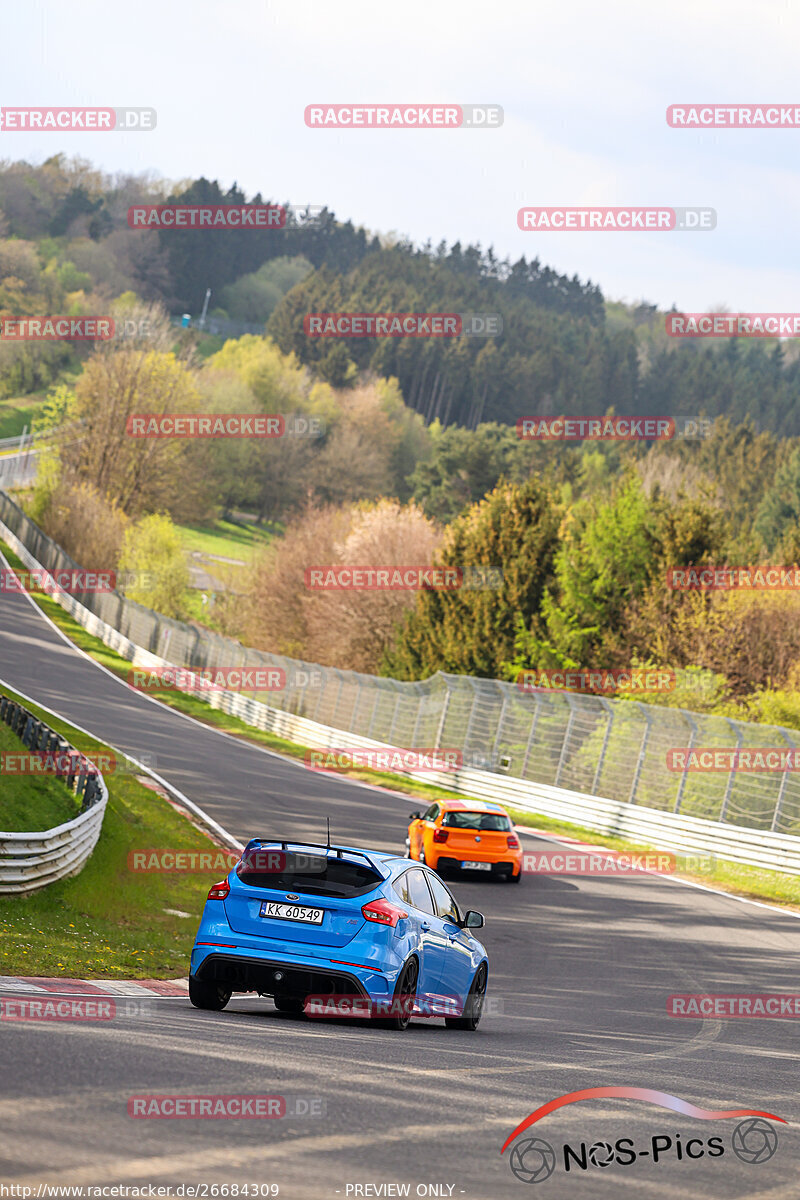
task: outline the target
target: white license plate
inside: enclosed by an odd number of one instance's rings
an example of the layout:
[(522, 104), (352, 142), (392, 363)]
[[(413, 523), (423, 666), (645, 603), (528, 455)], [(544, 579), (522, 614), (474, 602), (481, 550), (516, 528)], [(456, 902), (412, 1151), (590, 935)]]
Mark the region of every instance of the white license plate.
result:
[(462, 869), (485, 870), (491, 871), (492, 864), (487, 862), (480, 862), (462, 861)]
[(264, 901), (261, 905), (259, 916), (308, 923), (319, 925), (323, 922), (324, 910), (295, 905)]

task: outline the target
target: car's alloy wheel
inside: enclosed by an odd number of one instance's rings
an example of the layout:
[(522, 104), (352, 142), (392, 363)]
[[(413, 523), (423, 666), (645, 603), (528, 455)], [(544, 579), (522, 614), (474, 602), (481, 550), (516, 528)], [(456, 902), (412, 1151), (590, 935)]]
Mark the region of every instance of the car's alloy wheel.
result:
[(445, 1017), (445, 1024), (449, 1028), (467, 1031), (473, 1031), (477, 1029), (482, 1013), (488, 977), (488, 972), (485, 963), (479, 967), (473, 980), (464, 1005), (464, 1015), (460, 1017)]
[(199, 1009), (218, 1011), (223, 1010), (231, 998), (231, 990), (214, 981), (202, 981), (191, 975), (189, 975), (189, 997), (192, 1004)]
[(379, 1027), (396, 1031), (404, 1031), (408, 1026), (411, 1019), (411, 1010), (416, 997), (418, 978), (418, 961), (413, 957), (405, 965), (396, 984), (392, 999), (394, 1010), (396, 1006), (401, 1010), (390, 1017), (377, 1019)]

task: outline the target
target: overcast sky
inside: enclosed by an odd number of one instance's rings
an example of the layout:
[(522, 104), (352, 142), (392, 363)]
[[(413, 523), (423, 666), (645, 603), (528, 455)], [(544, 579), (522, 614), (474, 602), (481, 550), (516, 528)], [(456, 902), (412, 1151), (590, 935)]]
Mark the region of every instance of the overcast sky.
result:
[[(322, 204), (374, 231), (493, 245), (499, 255), (538, 257), (558, 270), (598, 282), (607, 297), (698, 310), (724, 304), (736, 310), (800, 311), (795, 229), (800, 211), (800, 130), (673, 130), (666, 124), (666, 106), (682, 102), (800, 104), (800, 7), (785, 0), (677, 0), (671, 3), (514, 0), (407, 0), (391, 5), (374, 0), (139, 0), (134, 4), (100, 0), (29, 0), (5, 8), (0, 105), (155, 106), (159, 127), (150, 133), (0, 133), (0, 158), (38, 162), (58, 151), (80, 154), (106, 170), (153, 171), (174, 180), (205, 175), (272, 199)], [(490, 130), (313, 130), (304, 125), (304, 106), (318, 102), (497, 102), (505, 111), (503, 128)], [(515, 218), (522, 205), (629, 205), (711, 205), (719, 217), (714, 232), (521, 232)]]

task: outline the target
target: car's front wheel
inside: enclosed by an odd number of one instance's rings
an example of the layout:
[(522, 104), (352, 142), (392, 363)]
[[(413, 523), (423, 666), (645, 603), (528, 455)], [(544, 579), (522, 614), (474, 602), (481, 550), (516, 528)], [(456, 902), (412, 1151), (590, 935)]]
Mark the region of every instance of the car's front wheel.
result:
[(202, 981), (191, 975), (189, 975), (189, 997), (192, 1004), (199, 1009), (222, 1011), (229, 1001), (231, 996), (231, 990), (214, 981)]
[(485, 962), (478, 968), (465, 1001), (463, 1015), (459, 1017), (445, 1017), (445, 1023), (448, 1028), (466, 1031), (473, 1031), (477, 1029), (482, 1014), (488, 977), (488, 973)]
[(377, 1023), (380, 1028), (401, 1031), (406, 1029), (411, 1019), (411, 1013), (416, 997), (419, 970), (417, 960), (413, 957), (405, 965), (396, 984), (392, 1000), (392, 1013), (390, 1017), (379, 1018)]

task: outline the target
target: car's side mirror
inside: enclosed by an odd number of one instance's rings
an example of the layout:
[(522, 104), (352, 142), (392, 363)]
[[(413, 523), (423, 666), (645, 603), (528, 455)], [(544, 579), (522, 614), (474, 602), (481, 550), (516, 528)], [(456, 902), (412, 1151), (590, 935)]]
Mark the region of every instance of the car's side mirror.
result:
[(409, 821), (421, 818), (421, 814), (418, 810), (414, 812), (409, 815)]
[(479, 928), (484, 926), (485, 922), (483, 914), (474, 910), (468, 910), (465, 915), (464, 924), (464, 928)]

